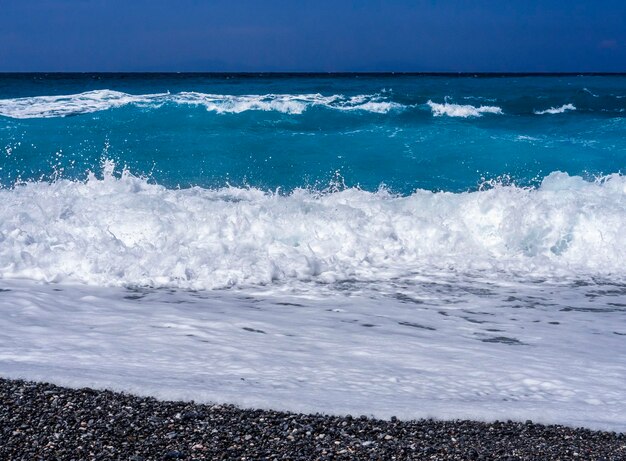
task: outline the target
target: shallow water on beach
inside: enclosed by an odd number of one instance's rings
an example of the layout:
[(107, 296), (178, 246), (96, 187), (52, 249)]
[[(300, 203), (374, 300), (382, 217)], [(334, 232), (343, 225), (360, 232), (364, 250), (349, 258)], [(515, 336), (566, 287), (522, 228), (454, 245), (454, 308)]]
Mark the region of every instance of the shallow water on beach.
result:
[(103, 288), (4, 281), (0, 307), (5, 314), (0, 322), (0, 372), (5, 376), (44, 380), (72, 386), (107, 387), (172, 399), (235, 403), (247, 407), (278, 408), (300, 411), (416, 418), (420, 417), (527, 420), (613, 430), (624, 429), (626, 362), (626, 286), (591, 282), (572, 284), (505, 282), (478, 282), (451, 276), (446, 280), (419, 279), (399, 283), (381, 293), (374, 284), (344, 284), (340, 287), (326, 287), (313, 296), (309, 288), (277, 287), (238, 290), (198, 291), (140, 288)]

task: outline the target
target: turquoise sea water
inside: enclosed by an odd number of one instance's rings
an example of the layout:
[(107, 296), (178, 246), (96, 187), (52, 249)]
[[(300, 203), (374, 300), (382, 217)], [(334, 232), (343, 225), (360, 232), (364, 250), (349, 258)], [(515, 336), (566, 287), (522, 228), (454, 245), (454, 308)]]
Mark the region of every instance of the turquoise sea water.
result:
[(15, 182), (56, 178), (85, 179), (87, 171), (99, 172), (103, 157), (168, 188), (196, 186), (213, 189), (227, 184), (288, 192), (296, 188), (324, 189), (339, 184), (374, 191), (383, 186), (404, 196), (418, 189), (460, 192), (479, 188), (486, 180), (536, 186), (552, 171), (561, 171), (588, 179), (625, 170), (626, 162), (626, 76), (487, 76), (351, 75), (210, 75), (160, 74), (38, 75), (0, 75), (0, 185), (10, 188)]

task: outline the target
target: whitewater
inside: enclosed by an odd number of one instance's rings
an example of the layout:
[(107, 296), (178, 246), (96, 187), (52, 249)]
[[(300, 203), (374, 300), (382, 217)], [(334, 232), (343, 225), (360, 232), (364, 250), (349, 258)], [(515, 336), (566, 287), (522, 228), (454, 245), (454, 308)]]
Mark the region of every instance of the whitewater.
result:
[(300, 189), (286, 195), (253, 189), (236, 188), (170, 190), (124, 171), (114, 177), (115, 164), (107, 160), (101, 180), (92, 173), (86, 182), (63, 180), (22, 184), (0, 192), (0, 277), (5, 278), (25, 278), (45, 282), (73, 282), (102, 286), (139, 286), (193, 289), (213, 289), (296, 281), (331, 283), (349, 281), (385, 283), (411, 277), (416, 273), (434, 271), (532, 277), (569, 278), (610, 277), (613, 281), (626, 282), (626, 177), (616, 174), (590, 182), (558, 172), (550, 174), (537, 189), (497, 185), (486, 190), (456, 194), (419, 190), (407, 197), (394, 195), (385, 190), (369, 192), (355, 188), (322, 192)]
[(381, 100), (381, 95), (358, 95), (347, 98), (343, 95), (299, 94), (233, 95), (209, 94), (193, 92), (135, 95), (109, 90), (96, 90), (78, 94), (54, 96), (30, 97), (0, 100), (0, 115), (15, 118), (40, 118), (61, 117), (89, 113), (132, 105), (140, 107), (158, 107), (166, 103), (204, 107), (208, 111), (219, 113), (239, 113), (251, 110), (256, 111), (275, 111), (288, 114), (301, 114), (309, 107), (319, 106), (336, 110), (360, 110), (378, 113), (385, 113), (391, 110), (405, 108), (400, 104)]
[(82, 75), (51, 76), (9, 75), (0, 78), (0, 372), (1, 376), (111, 389), (171, 399), (234, 403), (246, 407), (358, 415), (533, 421), (623, 431), (626, 427), (626, 186), (625, 77), (523, 77), (346, 76)]

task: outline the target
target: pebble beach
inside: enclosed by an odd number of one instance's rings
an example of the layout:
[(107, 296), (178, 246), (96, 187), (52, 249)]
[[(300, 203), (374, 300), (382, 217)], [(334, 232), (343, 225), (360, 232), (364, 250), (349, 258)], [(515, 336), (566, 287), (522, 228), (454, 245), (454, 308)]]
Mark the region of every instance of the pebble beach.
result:
[(626, 459), (626, 434), (555, 425), (539, 425), (532, 422), (498, 422), (416, 420), (410, 421), (374, 419), (359, 415), (331, 416), (319, 414), (299, 414), (279, 411), (244, 409), (229, 405), (166, 401), (103, 390), (66, 388), (44, 383), (0, 379), (0, 460), (123, 460), (136, 461), (181, 459), (188, 460), (489, 460), (593, 460), (616, 461)]

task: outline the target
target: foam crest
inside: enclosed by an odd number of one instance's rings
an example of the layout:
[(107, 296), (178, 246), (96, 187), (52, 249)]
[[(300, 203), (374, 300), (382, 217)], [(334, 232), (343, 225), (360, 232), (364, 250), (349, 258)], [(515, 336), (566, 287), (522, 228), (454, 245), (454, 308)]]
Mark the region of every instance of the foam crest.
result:
[(420, 189), (408, 197), (350, 189), (324, 194), (299, 189), (287, 196), (240, 188), (170, 190), (125, 172), (118, 178), (111, 175), (111, 164), (102, 180), (91, 176), (87, 182), (62, 181), (30, 183), (0, 192), (0, 277), (79, 282), (103, 286), (118, 285), (168, 286), (203, 289), (310, 280), (327, 283), (341, 280), (384, 281), (421, 272), (449, 271), (466, 273), (577, 277), (608, 275), (617, 280), (626, 278), (626, 177), (615, 174), (592, 183), (563, 173), (551, 173), (537, 190), (500, 185), (491, 189), (465, 193), (434, 193)]
[(62, 117), (100, 111), (120, 107), (131, 104), (139, 105), (157, 103), (167, 97), (167, 94), (135, 95), (109, 90), (96, 90), (78, 94), (54, 96), (45, 96), (5, 99), (0, 100), (0, 115), (17, 119)]
[(239, 113), (251, 110), (270, 111), (275, 111), (290, 114), (302, 114), (310, 105), (318, 105), (329, 106), (340, 97), (336, 96), (325, 97), (319, 94), (305, 95), (276, 95), (272, 94), (264, 95), (244, 95), (240, 96), (228, 95), (207, 94), (194, 92), (183, 92), (173, 96), (172, 100), (178, 104), (201, 105), (205, 107), (208, 111), (213, 111), (219, 113)]
[(334, 108), (346, 111), (363, 111), (377, 113), (386, 113), (395, 110), (402, 110), (407, 106), (397, 103), (384, 100), (384, 98), (378, 95), (369, 96), (363, 95), (358, 95), (345, 100), (341, 101), (334, 105)]
[(576, 108), (573, 104), (569, 103), (559, 107), (552, 107), (548, 109), (541, 111), (535, 111), (533, 112), (537, 115), (552, 114), (561, 114), (567, 111), (574, 111), (577, 109)]
[(166, 103), (182, 105), (204, 106), (207, 110), (219, 114), (232, 113), (236, 114), (248, 111), (273, 111), (288, 114), (301, 114), (311, 107), (324, 107), (328, 109), (344, 111), (361, 111), (377, 113), (386, 113), (392, 110), (401, 110), (406, 106), (386, 100), (382, 95), (360, 95), (349, 97), (338, 95), (325, 96), (320, 94), (277, 94), (255, 95), (233, 95), (211, 94), (196, 92), (182, 92), (174, 94), (164, 93), (140, 95), (133, 95), (110, 90), (97, 90), (77, 94), (53, 96), (43, 96), (7, 99), (0, 100), (0, 115), (17, 119), (63, 117), (113, 109), (129, 105), (159, 107)]
[(470, 105), (463, 105), (448, 103), (446, 102), (442, 104), (433, 102), (430, 99), (427, 103), (431, 110), (433, 115), (437, 117), (443, 116), (467, 118), (470, 117), (480, 117), (484, 114), (504, 114), (501, 108), (497, 106), (483, 106), (477, 107)]

